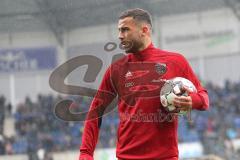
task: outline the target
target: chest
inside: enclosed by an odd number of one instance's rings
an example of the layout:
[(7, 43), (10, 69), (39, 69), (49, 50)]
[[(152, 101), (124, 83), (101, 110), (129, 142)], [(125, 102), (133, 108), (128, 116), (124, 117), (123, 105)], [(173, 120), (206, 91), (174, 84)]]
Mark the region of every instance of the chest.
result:
[(162, 61), (158, 60), (160, 61), (137, 62), (128, 62), (115, 68), (113, 75), (113, 81), (118, 93), (118, 96), (125, 101), (129, 105), (135, 105), (137, 99), (159, 97), (160, 92), (161, 88), (165, 82), (166, 79), (170, 79), (177, 76), (181, 76), (182, 73), (180, 69), (177, 67), (176, 62), (166, 61), (162, 60)]

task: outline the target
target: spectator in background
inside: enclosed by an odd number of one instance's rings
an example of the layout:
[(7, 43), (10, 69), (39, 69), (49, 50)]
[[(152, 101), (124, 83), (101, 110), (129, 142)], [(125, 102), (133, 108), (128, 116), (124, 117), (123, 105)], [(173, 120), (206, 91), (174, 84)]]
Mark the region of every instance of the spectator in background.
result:
[(12, 107), (11, 103), (8, 103), (7, 108), (6, 106), (7, 110), (7, 115), (10, 116), (11, 116), (12, 112)]
[(4, 138), (0, 133), (0, 155), (4, 155), (5, 153), (5, 143)]
[(3, 134), (3, 126), (4, 128), (3, 124), (4, 126), (5, 112), (5, 98), (6, 97), (2, 96), (0, 98), (0, 134), (4, 135)]

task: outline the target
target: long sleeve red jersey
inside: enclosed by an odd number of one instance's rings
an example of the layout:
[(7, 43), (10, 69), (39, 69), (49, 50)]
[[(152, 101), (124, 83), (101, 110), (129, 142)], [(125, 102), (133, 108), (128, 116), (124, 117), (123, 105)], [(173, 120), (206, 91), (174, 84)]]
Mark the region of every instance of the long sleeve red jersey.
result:
[[(177, 136), (178, 121), (177, 117), (166, 112), (160, 102), (160, 91), (166, 79), (171, 79), (175, 77), (183, 77), (193, 82), (198, 92), (190, 94), (193, 104), (192, 109), (204, 110), (208, 109), (208, 95), (206, 90), (201, 85), (185, 58), (181, 54), (164, 51), (156, 48), (151, 44), (145, 49), (137, 53), (127, 55), (111, 65), (106, 72), (98, 91), (105, 91), (109, 95), (105, 96), (98, 96), (99, 92), (96, 95), (91, 104), (90, 110), (94, 110), (98, 107), (105, 108), (117, 95), (118, 103), (118, 109), (120, 120), (118, 128), (116, 154), (117, 158), (124, 160), (173, 160), (178, 159), (178, 134)], [(93, 159), (93, 155), (98, 139), (99, 131), (101, 124), (101, 117), (90, 120), (86, 120), (82, 140), (82, 144), (80, 148), (80, 160), (89, 160)]]

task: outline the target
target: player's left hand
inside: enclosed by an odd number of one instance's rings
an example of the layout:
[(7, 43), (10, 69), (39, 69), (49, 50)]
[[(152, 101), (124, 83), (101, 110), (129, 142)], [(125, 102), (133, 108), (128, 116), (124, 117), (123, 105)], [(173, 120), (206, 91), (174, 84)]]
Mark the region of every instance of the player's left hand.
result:
[[(174, 106), (176, 106), (179, 110), (186, 111), (190, 110), (192, 107), (192, 100), (191, 96), (176, 96), (173, 101)], [(182, 88), (187, 92), (187, 95), (189, 95), (189, 93), (193, 92), (186, 87)]]

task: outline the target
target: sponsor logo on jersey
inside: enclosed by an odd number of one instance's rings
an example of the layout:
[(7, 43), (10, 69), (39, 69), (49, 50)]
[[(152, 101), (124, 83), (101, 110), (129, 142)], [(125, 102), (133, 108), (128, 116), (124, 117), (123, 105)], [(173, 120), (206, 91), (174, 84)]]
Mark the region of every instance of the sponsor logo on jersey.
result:
[(167, 69), (166, 64), (162, 63), (159, 63), (155, 64), (155, 69), (157, 73), (161, 75), (165, 73), (166, 73)]
[(125, 87), (128, 88), (129, 87), (133, 87), (134, 86), (134, 82), (127, 82), (129, 83), (125, 83)]
[(125, 74), (125, 78), (128, 78), (134, 76), (131, 74), (133, 73), (129, 71)]

